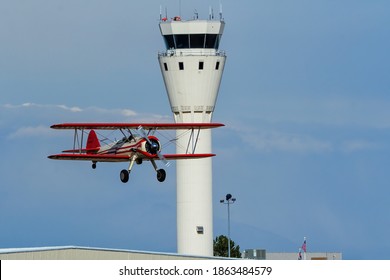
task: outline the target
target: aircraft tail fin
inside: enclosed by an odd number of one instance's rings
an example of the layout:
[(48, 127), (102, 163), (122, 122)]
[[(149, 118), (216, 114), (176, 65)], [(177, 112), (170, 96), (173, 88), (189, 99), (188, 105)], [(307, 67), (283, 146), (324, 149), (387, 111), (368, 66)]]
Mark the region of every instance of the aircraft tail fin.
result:
[(93, 130), (92, 129), (89, 133), (87, 141), (86, 149), (86, 153), (89, 154), (96, 153), (100, 148), (100, 143), (97, 136), (95, 131)]

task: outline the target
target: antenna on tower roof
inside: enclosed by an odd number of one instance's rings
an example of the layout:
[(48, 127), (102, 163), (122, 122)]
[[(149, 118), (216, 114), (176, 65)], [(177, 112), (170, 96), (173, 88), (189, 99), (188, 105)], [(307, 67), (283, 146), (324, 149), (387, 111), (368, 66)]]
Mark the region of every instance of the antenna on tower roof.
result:
[(210, 5), (209, 10), (209, 20), (213, 20), (214, 18), (214, 14), (213, 9)]
[(199, 15), (196, 9), (194, 11), (195, 16), (194, 19), (198, 19), (199, 17)]
[(167, 21), (167, 7), (165, 7), (165, 17), (162, 16), (162, 7), (160, 4), (160, 23), (162, 21), (166, 22), (164, 21)]
[(219, 13), (221, 22), (223, 19), (222, 6), (221, 0), (220, 2), (220, 12)]

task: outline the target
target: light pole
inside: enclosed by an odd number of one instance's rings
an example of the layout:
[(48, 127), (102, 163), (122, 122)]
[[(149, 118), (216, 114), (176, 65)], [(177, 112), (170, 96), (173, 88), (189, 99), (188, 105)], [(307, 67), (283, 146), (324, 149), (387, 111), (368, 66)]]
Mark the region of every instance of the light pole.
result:
[(227, 204), (228, 214), (228, 256), (230, 259), (231, 254), (230, 241), (230, 204), (233, 204), (236, 200), (236, 198), (233, 198), (231, 194), (227, 194), (226, 196), (226, 200), (220, 200), (220, 203), (225, 204)]

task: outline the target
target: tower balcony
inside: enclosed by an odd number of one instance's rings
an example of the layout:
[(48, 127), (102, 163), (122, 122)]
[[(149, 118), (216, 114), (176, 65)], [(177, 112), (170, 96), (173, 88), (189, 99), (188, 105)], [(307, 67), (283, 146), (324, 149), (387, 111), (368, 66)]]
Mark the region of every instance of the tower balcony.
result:
[(226, 57), (226, 52), (221, 50), (213, 49), (196, 48), (192, 49), (186, 48), (188, 49), (171, 49), (164, 51), (162, 51), (158, 53), (158, 57), (163, 57), (182, 56), (215, 56)]

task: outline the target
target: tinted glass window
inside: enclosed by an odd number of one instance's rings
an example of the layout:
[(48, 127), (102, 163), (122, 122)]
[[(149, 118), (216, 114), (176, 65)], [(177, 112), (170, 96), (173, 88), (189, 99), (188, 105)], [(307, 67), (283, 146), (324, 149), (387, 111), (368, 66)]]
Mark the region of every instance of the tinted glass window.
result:
[(189, 48), (189, 36), (187, 35), (175, 35), (176, 48)]
[(173, 35), (166, 35), (165, 34), (164, 39), (166, 46), (167, 49), (175, 48)]
[(178, 35), (164, 35), (164, 39), (167, 49), (171, 49), (173, 48), (177, 49), (190, 48), (205, 48), (218, 49), (219, 46), (220, 36), (219, 34), (180, 34)]
[(191, 34), (190, 37), (190, 47), (193, 48), (204, 48), (205, 38), (205, 34)]
[(219, 45), (219, 35), (217, 34), (206, 34), (206, 41), (205, 48), (211, 48), (218, 49)]

